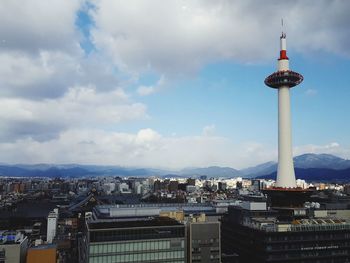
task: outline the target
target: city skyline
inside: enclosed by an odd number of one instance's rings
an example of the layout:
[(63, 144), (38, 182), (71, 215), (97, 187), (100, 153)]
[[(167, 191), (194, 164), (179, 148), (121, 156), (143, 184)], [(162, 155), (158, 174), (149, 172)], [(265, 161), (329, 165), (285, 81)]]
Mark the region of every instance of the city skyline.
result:
[(263, 83), (265, 76), (276, 70), (276, 63), (279, 53), (280, 20), (283, 12), (284, 28), (288, 36), (288, 54), (291, 59), (291, 68), (303, 74), (305, 79), (298, 89), (291, 89), (292, 120), (294, 155), (305, 153), (329, 153), (350, 159), (349, 124), (346, 120), (350, 108), (347, 70), (350, 65), (350, 53), (347, 48), (350, 42), (349, 17), (350, 4), (344, 1), (319, 1), (316, 7), (312, 1), (268, 1), (262, 5), (256, 1), (171, 1), (129, 2), (103, 1), (53, 1), (49, 4), (41, 1), (27, 1), (23, 3), (5, 1), (0, 4), (0, 58), (3, 63), (0, 67), (0, 99), (2, 107), (0, 118), (0, 161), (8, 163), (72, 163), (175, 168), (218, 165), (242, 168), (277, 159), (277, 106), (276, 93), (268, 89)]

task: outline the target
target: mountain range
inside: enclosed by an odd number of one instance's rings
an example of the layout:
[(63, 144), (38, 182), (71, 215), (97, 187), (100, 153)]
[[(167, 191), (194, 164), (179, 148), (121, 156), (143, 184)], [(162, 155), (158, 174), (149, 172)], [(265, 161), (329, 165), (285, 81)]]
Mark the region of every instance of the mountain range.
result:
[[(300, 168), (304, 169), (315, 168), (337, 170), (341, 170), (345, 169), (350, 168), (350, 161), (330, 154), (303, 154), (293, 158), (295, 168)], [(254, 177), (271, 174), (277, 170), (277, 162), (268, 162), (255, 166), (240, 170), (241, 174), (246, 177)]]
[[(11, 165), (5, 164), (0, 164), (0, 176), (42, 177), (72, 177), (95, 176), (117, 176), (130, 177), (145, 176), (182, 177), (197, 177), (203, 175), (209, 177), (215, 177), (228, 178), (232, 177), (259, 178), (276, 178), (277, 163), (271, 161), (252, 167), (240, 170), (228, 167), (213, 166), (204, 168), (187, 168), (175, 171), (173, 170), (145, 168), (137, 168), (117, 166), (90, 165), (70, 164), (61, 165), (49, 164), (36, 164), (32, 165), (24, 164)], [(309, 180), (350, 180), (350, 161), (330, 154), (303, 154), (294, 158), (294, 164), (297, 178)]]

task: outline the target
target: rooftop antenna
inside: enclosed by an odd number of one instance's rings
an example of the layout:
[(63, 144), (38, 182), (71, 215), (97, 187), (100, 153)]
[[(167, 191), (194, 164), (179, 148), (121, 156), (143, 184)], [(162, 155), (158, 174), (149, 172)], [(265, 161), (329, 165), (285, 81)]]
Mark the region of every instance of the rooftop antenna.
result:
[(281, 21), (282, 33), (281, 37), (284, 38), (286, 37), (286, 34), (283, 32), (284, 24), (283, 18), (281, 18)]

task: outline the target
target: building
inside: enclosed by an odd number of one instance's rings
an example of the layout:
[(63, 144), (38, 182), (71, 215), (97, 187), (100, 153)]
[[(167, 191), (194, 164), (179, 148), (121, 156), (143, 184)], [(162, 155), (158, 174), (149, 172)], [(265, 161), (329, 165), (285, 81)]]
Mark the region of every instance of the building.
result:
[(23, 233), (15, 231), (0, 231), (0, 262), (3, 263), (24, 263), (25, 261), (26, 254), (27, 250), (28, 239), (27, 238)]
[(56, 235), (57, 224), (58, 218), (58, 210), (56, 207), (54, 210), (49, 213), (47, 220), (47, 241), (48, 243), (52, 243), (53, 240)]
[(294, 215), (288, 219), (281, 215), (281, 211), (275, 211), (271, 209), (252, 210), (241, 207), (230, 207), (228, 213), (222, 220), (223, 251), (228, 254), (235, 253), (239, 255), (239, 262), (244, 263), (252, 262), (259, 263), (271, 262), (306, 263), (323, 263), (350, 262), (350, 221), (340, 218), (320, 217), (328, 213), (322, 212), (315, 217), (307, 212), (302, 214), (296, 210)]
[[(90, 220), (87, 220), (85, 234), (81, 237), (79, 247), (79, 262), (87, 262), (91, 263), (98, 262), (149, 262), (156, 261), (160, 263), (164, 262), (182, 263), (186, 262), (186, 236), (185, 225), (173, 219), (167, 217), (151, 216), (135, 216), (135, 214), (146, 214), (150, 212), (147, 208), (144, 213), (138, 211), (137, 213), (129, 210), (129, 214), (125, 212), (121, 215), (117, 215), (113, 217), (104, 218), (95, 210)], [(136, 208), (133, 210), (142, 210), (142, 208)]]
[(158, 216), (161, 214), (163, 215), (170, 212), (182, 212), (181, 218), (183, 217), (185, 221), (186, 219), (192, 215), (197, 214), (205, 214), (208, 221), (217, 221), (221, 216), (221, 212), (217, 212), (217, 207), (207, 203), (149, 203), (145, 204), (120, 205), (102, 205), (94, 207), (94, 213), (98, 215), (98, 218), (112, 219), (118, 217), (129, 215), (131, 217), (154, 216)]
[(221, 263), (221, 249), (220, 222), (207, 222), (205, 219), (205, 215), (202, 214), (201, 216), (191, 218), (187, 224), (188, 240), (188, 263)]
[(56, 263), (56, 258), (57, 250), (56, 245), (50, 244), (46, 244), (48, 245), (41, 245), (34, 247), (29, 248), (27, 252), (27, 258), (26, 263), (36, 263), (40, 262), (49, 263)]
[(178, 186), (179, 184), (177, 180), (171, 180), (169, 183), (168, 188), (169, 186), (169, 192), (174, 192), (178, 191)]

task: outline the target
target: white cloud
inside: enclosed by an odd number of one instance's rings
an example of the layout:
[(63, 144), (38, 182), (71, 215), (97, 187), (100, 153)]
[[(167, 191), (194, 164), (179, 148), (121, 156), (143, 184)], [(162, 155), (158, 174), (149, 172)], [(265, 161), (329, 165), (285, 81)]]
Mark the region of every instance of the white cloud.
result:
[(29, 53), (34, 53), (43, 50), (64, 50), (68, 52), (76, 52), (79, 48), (77, 35), (77, 31), (74, 25), (77, 12), (81, 6), (82, 0), (76, 0), (69, 1), (53, 0), (48, 1), (34, 0), (18, 1), (14, 0), (2, 0), (0, 4), (0, 40), (1, 38), (0, 50), (18, 50), (25, 51)]
[(46, 140), (56, 136), (64, 130), (74, 127), (94, 127), (99, 126), (108, 127), (120, 122), (125, 121), (147, 118), (146, 107), (144, 104), (131, 102), (126, 93), (121, 89), (105, 92), (97, 92), (94, 86), (78, 87), (71, 88), (65, 93), (63, 97), (56, 99), (48, 99), (36, 101), (27, 99), (9, 98), (1, 98), (0, 103), (3, 107), (0, 113), (0, 119), (2, 128), (0, 132), (0, 138), (3, 140), (12, 140), (22, 137), (31, 137), (40, 140)]
[[(150, 128), (142, 129), (135, 133), (127, 133), (108, 131), (100, 129), (84, 128), (78, 127), (62, 131), (57, 137), (41, 142), (29, 137), (19, 139), (14, 142), (0, 142), (0, 158), (3, 162), (14, 163), (67, 163), (100, 164), (146, 167), (168, 168), (177, 169), (187, 167), (206, 167), (214, 165), (233, 167), (239, 169), (277, 159), (277, 148), (270, 145), (265, 145), (255, 142), (235, 142), (225, 137), (213, 136), (165, 136)], [(344, 147), (335, 142), (325, 145), (307, 145), (294, 147), (294, 155), (306, 153), (330, 153), (346, 158), (350, 158), (350, 150)]]
[[(283, 12), (286, 30), (290, 39), (290, 48), (303, 52), (319, 50), (349, 55), (347, 47), (350, 43), (350, 30), (348, 26), (349, 18), (350, 3), (346, 1), (318, 1), (316, 6), (313, 1), (265, 1), (261, 2), (249, 0), (235, 1), (224, 0), (220, 1), (164, 1), (160, 0), (142, 1), (121, 1), (97, 0), (92, 2), (97, 6), (91, 12), (97, 27), (92, 31), (92, 38), (96, 46), (110, 55), (116, 64), (123, 70), (134, 72), (154, 70), (160, 73), (168, 73), (180, 75), (195, 71), (202, 67), (207, 63), (230, 59), (242, 62), (258, 62), (262, 60), (270, 59), (278, 55), (278, 33), (281, 29), (279, 23)], [(318, 18), (322, 13), (322, 20)]]
[(0, 94), (4, 96), (16, 96), (32, 98), (47, 97), (56, 97), (61, 95), (68, 89), (69, 85), (73, 84), (80, 72), (80, 65), (78, 60), (67, 53), (42, 51), (35, 55), (30, 55), (26, 53), (14, 51), (0, 52), (0, 59), (2, 62), (0, 65), (0, 76), (2, 87)]
[[(258, 151), (253, 152), (248, 155), (241, 154), (244, 150), (245, 145), (237, 144), (224, 137), (210, 136), (183, 136), (185, 137), (174, 136), (166, 137), (151, 129), (142, 129), (135, 133), (124, 133), (93, 129), (79, 129), (64, 130), (57, 138), (50, 140), (40, 142), (30, 138), (19, 139), (14, 143), (0, 143), (0, 158), (3, 162), (16, 163), (24, 162), (25, 163), (73, 163), (96, 164), (109, 164), (116, 165), (173, 168), (181, 168), (191, 166), (205, 167), (213, 165), (223, 165), (238, 168), (242, 168), (260, 161), (263, 154)], [(268, 161), (269, 156), (265, 154), (263, 161)], [(257, 155), (259, 159), (255, 158)]]
[(142, 96), (146, 96), (154, 93), (159, 91), (159, 90), (163, 88), (166, 82), (164, 75), (162, 75), (159, 79), (155, 85), (147, 86), (142, 85), (138, 87), (137, 91), (138, 95)]
[(308, 89), (305, 91), (305, 95), (312, 97), (317, 95), (318, 91), (315, 89)]
[(216, 128), (214, 124), (206, 126), (203, 129), (203, 136), (213, 136), (215, 133)]
[(324, 145), (320, 145), (310, 144), (294, 147), (294, 155), (298, 155), (306, 153), (314, 153), (319, 154), (324, 153), (331, 154), (348, 159), (350, 159), (350, 149), (344, 146), (337, 142), (332, 142)]

